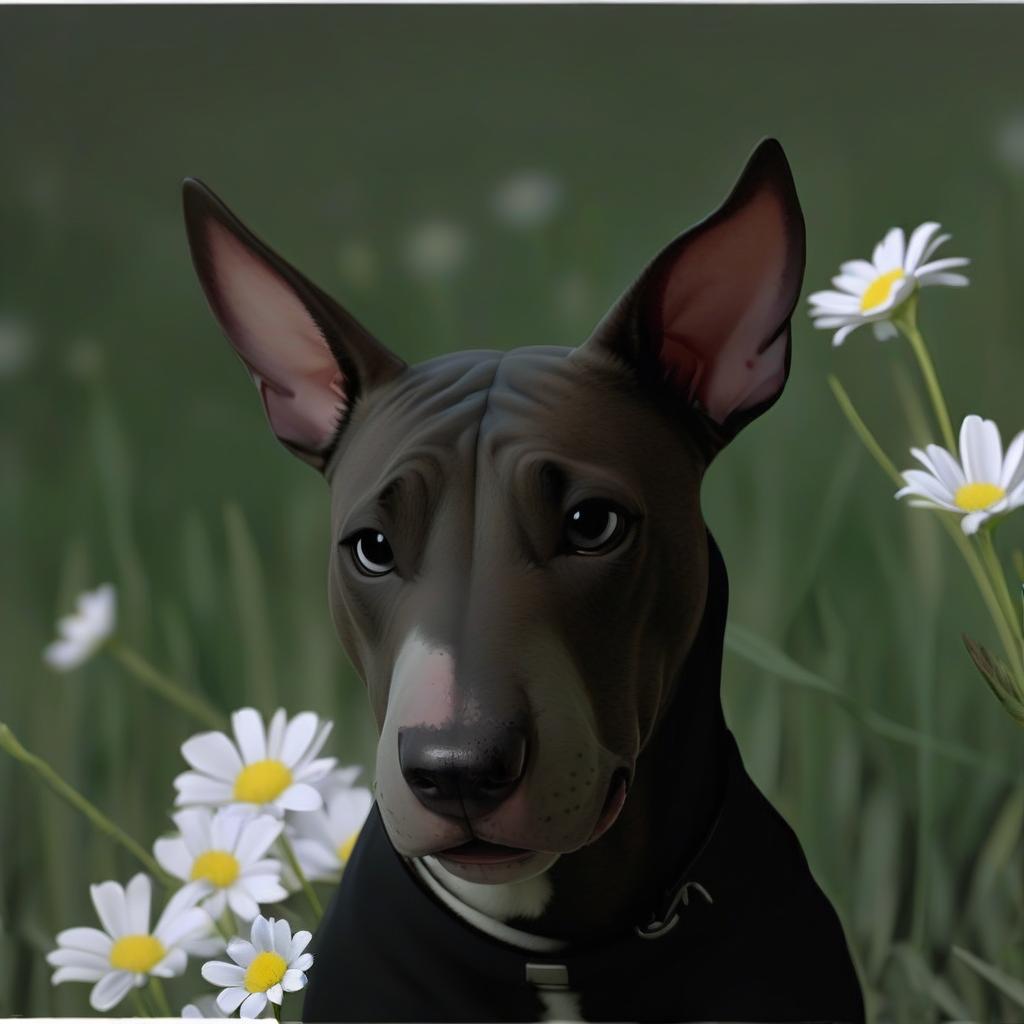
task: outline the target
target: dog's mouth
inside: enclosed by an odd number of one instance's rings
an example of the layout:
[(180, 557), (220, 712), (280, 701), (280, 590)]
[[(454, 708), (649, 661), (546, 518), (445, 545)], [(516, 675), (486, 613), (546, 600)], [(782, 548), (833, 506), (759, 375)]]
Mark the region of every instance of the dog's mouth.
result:
[[(514, 863), (525, 860), (537, 853), (536, 849), (520, 848), (476, 838), (471, 839), (434, 853), (438, 859), (458, 864), (473, 865), (488, 865)], [(596, 824), (585, 845), (593, 843), (615, 823), (624, 805), (629, 785), (629, 769), (619, 767), (612, 775), (604, 804)]]
[(458, 864), (492, 864), (507, 863), (525, 859), (537, 852), (530, 849), (512, 847), (477, 839), (472, 839), (465, 843), (446, 849), (435, 854), (439, 859), (451, 861)]

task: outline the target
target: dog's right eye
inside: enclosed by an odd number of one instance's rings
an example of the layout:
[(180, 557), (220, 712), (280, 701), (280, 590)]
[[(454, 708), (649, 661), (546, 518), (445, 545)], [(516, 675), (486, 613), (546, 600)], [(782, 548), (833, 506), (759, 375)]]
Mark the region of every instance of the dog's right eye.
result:
[(352, 549), (353, 557), (358, 569), (366, 575), (377, 576), (384, 575), (392, 571), (395, 566), (394, 555), (390, 545), (383, 534), (373, 529), (364, 529), (356, 534), (347, 542)]

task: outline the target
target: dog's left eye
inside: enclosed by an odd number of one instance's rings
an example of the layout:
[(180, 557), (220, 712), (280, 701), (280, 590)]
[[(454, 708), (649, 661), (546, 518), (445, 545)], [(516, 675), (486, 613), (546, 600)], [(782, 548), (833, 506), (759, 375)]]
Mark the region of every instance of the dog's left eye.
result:
[(378, 531), (371, 529), (364, 529), (355, 534), (348, 542), (352, 549), (353, 557), (360, 571), (366, 575), (379, 576), (391, 572), (395, 566), (394, 554), (385, 536)]
[(592, 553), (610, 548), (621, 539), (628, 524), (627, 515), (622, 509), (605, 499), (587, 499), (571, 510), (567, 517), (565, 528), (566, 539), (570, 549), (578, 553)]

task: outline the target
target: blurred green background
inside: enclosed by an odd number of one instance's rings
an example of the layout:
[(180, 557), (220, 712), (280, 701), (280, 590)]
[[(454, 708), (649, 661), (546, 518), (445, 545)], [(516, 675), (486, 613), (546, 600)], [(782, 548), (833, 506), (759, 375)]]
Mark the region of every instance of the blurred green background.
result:
[[(1024, 366), (1024, 74), (1020, 59), (1024, 11), (1017, 7), (795, 7), (2, 8), (0, 19), (0, 719), (146, 845), (164, 828), (182, 740), (195, 730), (102, 657), (67, 677), (46, 670), (39, 655), (79, 590), (110, 579), (118, 585), (127, 640), (222, 707), (311, 708), (336, 720), (333, 754), (369, 765), (374, 733), (364, 695), (334, 636), (326, 607), (327, 495), (321, 480), (273, 440), (248, 380), (210, 317), (188, 260), (179, 206), (182, 176), (201, 176), (253, 227), (411, 362), (456, 348), (577, 343), (659, 246), (717, 205), (761, 136), (780, 138), (793, 167), (808, 226), (807, 292), (826, 287), (841, 260), (866, 255), (888, 227), (936, 219), (955, 235), (940, 255), (970, 255), (970, 288), (925, 291), (919, 316), (957, 421), (968, 411), (996, 418), (1006, 440), (1024, 425), (1018, 386)], [(703, 502), (733, 579), (731, 622), (764, 641), (763, 651), (727, 657), (723, 695), (751, 773), (799, 832), (815, 874), (839, 908), (878, 1020), (1020, 1020), (1023, 1012), (951, 952), (958, 944), (1024, 982), (1024, 741), (967, 660), (961, 630), (995, 646), (995, 635), (953, 546), (929, 514), (897, 506), (891, 484), (860, 449), (825, 383), (836, 372), (901, 468), (911, 443), (938, 439), (907, 426), (904, 391), (920, 388), (908, 346), (859, 331), (838, 351), (806, 319), (803, 302), (795, 320), (793, 371), (784, 399), (711, 468)], [(17, 765), (0, 756), (0, 1015), (89, 1013), (86, 984), (51, 989), (43, 956), (58, 929), (94, 922), (87, 883), (134, 874), (135, 866)], [(559, 193), (548, 221), (531, 227), (501, 219), (495, 191), (523, 171), (542, 173)], [(958, 748), (895, 739), (870, 716), (879, 715)], [(856, 703), (816, 693), (775, 649)], [(176, 1007), (205, 987), (192, 976), (169, 986)], [(1003, 555), (1022, 542), (1021, 515), (1001, 529)], [(429, 237), (450, 266), (423, 265)]]

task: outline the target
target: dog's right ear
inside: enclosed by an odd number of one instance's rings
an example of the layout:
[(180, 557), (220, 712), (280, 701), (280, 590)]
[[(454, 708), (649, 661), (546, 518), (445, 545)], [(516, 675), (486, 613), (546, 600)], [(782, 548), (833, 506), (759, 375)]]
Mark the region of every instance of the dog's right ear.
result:
[(193, 263), (213, 313), (256, 385), (272, 430), (289, 450), (322, 472), (358, 396), (392, 378), (406, 368), (405, 362), (388, 350), (337, 303), (252, 234), (203, 183), (189, 177), (183, 184), (184, 214)]
[(755, 150), (735, 187), (719, 209), (664, 248), (614, 306), (579, 351), (611, 354), (672, 401), (697, 413), (698, 436), (708, 460), (745, 425), (772, 405), (784, 387), (790, 364), (790, 321), (801, 287), (805, 256), (804, 222), (788, 162), (778, 141), (766, 139)]

